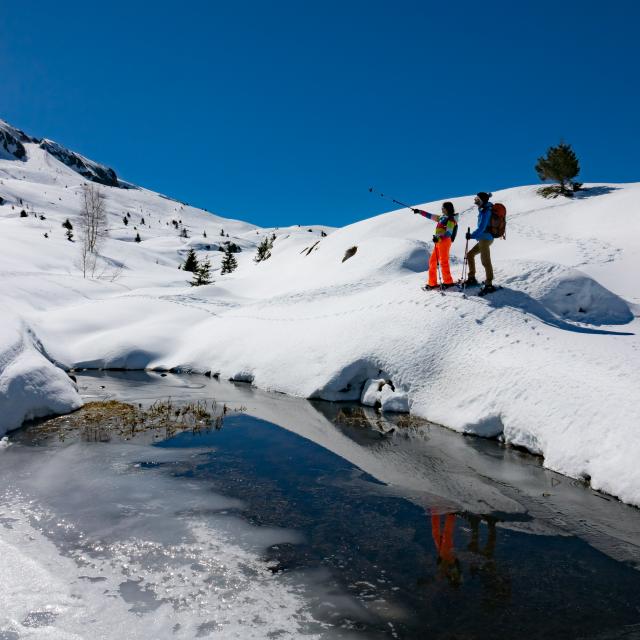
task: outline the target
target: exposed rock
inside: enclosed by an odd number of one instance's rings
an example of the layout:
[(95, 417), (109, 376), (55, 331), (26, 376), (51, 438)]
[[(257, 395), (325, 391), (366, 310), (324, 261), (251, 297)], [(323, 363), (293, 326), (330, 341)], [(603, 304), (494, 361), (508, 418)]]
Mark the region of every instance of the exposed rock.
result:
[(32, 141), (24, 132), (9, 125), (0, 119), (0, 158), (26, 160), (26, 150), (23, 143)]
[(63, 147), (50, 139), (45, 139), (40, 142), (40, 147), (52, 155), (61, 162), (75, 171), (87, 179), (108, 186), (119, 187), (120, 183), (114, 170), (104, 165), (99, 164)]
[(357, 246), (353, 246), (346, 250), (344, 256), (342, 260), (343, 263), (347, 260), (354, 256), (356, 253), (358, 248)]

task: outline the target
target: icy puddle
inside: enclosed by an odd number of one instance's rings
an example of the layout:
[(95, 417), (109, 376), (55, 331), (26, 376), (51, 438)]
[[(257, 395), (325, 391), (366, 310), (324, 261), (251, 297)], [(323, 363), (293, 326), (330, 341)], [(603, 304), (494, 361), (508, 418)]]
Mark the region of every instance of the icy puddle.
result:
[(0, 451), (0, 640), (31, 638), (408, 638), (640, 638), (640, 511), (593, 492), (588, 487), (544, 470), (537, 459), (486, 441), (464, 437), (432, 425), (395, 425), (377, 419), (375, 414), (324, 403), (312, 403), (200, 377), (136, 373), (84, 374), (78, 380), (85, 399), (113, 398), (146, 406), (170, 396), (175, 404), (216, 399), (219, 406), (245, 407), (247, 411), (227, 414), (217, 430), (143, 432), (128, 441), (94, 429), (74, 437), (34, 425), (13, 434), (11, 446)]

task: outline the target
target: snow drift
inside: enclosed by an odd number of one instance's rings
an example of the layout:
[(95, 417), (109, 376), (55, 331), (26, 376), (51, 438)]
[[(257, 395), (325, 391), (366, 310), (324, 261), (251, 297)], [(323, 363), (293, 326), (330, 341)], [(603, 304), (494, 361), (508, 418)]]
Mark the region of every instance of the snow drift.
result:
[(67, 413), (79, 407), (82, 403), (73, 382), (63, 370), (53, 365), (41, 352), (34, 338), (18, 319), (5, 313), (0, 313), (0, 321), (2, 328), (0, 335), (0, 436), (9, 430), (17, 428), (26, 420), (49, 415)]

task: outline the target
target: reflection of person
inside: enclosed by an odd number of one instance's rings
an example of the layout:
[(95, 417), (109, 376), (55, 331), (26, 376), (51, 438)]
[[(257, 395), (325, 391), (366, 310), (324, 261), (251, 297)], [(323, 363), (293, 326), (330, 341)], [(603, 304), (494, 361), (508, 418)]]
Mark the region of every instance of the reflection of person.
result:
[[(508, 572), (500, 572), (494, 557), (497, 539), (496, 520), (490, 516), (481, 516), (466, 513), (461, 516), (469, 523), (471, 530), (471, 537), (467, 549), (473, 554), (469, 562), (469, 572), (471, 576), (480, 578), (484, 586), (483, 599), (488, 606), (501, 607), (511, 599), (511, 584)], [(487, 538), (484, 546), (480, 546), (480, 526), (483, 521), (487, 524)]]
[(432, 534), (438, 556), (438, 571), (439, 575), (447, 579), (451, 585), (456, 587), (460, 585), (462, 581), (462, 575), (459, 561), (456, 557), (454, 549), (455, 513), (449, 513), (445, 515), (444, 526), (442, 531), (440, 527), (440, 516), (434, 511), (431, 515)]
[[(496, 542), (496, 524), (494, 519), (488, 516), (482, 517), (472, 514), (464, 514), (464, 518), (469, 522), (471, 529), (471, 539), (467, 548), (473, 553), (485, 556), (488, 559), (493, 559)], [(479, 549), (479, 525), (484, 518), (487, 522), (488, 530), (487, 540), (483, 549)]]

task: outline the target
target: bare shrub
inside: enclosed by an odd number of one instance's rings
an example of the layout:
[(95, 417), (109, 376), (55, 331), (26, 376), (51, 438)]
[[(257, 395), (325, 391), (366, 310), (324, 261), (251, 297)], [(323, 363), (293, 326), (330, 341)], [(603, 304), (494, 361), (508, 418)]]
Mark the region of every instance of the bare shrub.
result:
[(98, 185), (94, 183), (88, 183), (83, 186), (81, 197), (81, 207), (77, 222), (77, 226), (81, 240), (80, 247), (80, 267), (85, 278), (88, 276), (93, 277), (95, 273), (98, 255), (103, 240), (107, 233), (106, 197)]

